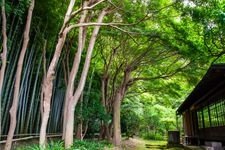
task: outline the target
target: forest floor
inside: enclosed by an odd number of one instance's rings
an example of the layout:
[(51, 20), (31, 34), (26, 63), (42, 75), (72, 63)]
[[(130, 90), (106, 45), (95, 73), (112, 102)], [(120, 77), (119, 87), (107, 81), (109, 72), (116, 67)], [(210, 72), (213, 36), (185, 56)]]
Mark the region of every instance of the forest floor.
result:
[[(165, 141), (160, 141), (150, 140), (146, 140), (136, 137), (134, 138), (124, 139), (122, 143), (122, 150), (185, 150), (182, 148), (173, 148), (167, 149), (166, 144), (168, 143)], [(13, 147), (14, 148), (16, 148), (22, 146), (28, 146), (34, 144), (38, 144), (38, 140), (37, 139), (33, 139), (33, 140), (26, 141), (14, 142)], [(107, 150), (111, 150), (115, 148), (106, 148)], [(3, 148), (2, 145), (0, 145), (0, 150), (1, 149)]]
[(183, 148), (170, 148), (168, 149), (166, 146), (167, 142), (165, 141), (160, 141), (148, 140), (144, 140), (140, 138), (134, 137), (136, 138), (130, 138), (126, 140), (123, 141), (123, 149), (128, 150), (150, 150), (148, 149), (152, 150), (183, 150)]

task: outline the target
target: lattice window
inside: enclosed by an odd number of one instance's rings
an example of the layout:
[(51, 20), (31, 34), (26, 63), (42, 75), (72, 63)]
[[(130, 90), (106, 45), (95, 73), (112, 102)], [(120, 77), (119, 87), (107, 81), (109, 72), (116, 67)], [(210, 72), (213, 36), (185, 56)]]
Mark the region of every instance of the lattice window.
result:
[(203, 110), (203, 115), (204, 119), (203, 117), (204, 121), (204, 126), (205, 128), (210, 127), (210, 123), (209, 114), (208, 107), (205, 107)]
[(203, 128), (214, 127), (221, 126), (225, 126), (225, 100), (221, 100), (221, 101), (214, 103), (201, 109), (197, 111), (198, 121), (198, 127), (199, 129)]
[(214, 126), (218, 126), (217, 117), (217, 112), (216, 114), (217, 110), (216, 112), (216, 106), (217, 105), (213, 104), (209, 106), (210, 114), (211, 124), (212, 128)]
[(202, 111), (198, 111), (197, 113), (198, 121), (198, 126), (199, 128), (203, 128), (203, 118), (202, 120), (203, 116), (203, 115)]

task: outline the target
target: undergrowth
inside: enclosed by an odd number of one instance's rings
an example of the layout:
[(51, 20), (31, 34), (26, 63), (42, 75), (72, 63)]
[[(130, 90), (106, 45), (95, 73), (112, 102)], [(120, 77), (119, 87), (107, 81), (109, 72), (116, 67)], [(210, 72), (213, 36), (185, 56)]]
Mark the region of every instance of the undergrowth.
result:
[[(112, 144), (109, 143), (105, 141), (82, 140), (76, 140), (71, 148), (67, 149), (68, 150), (104, 150), (104, 149), (112, 147)], [(64, 142), (60, 141), (52, 141), (48, 143), (45, 150), (64, 150)], [(32, 145), (30, 146), (19, 147), (15, 149), (17, 150), (42, 150), (39, 147), (39, 145)]]

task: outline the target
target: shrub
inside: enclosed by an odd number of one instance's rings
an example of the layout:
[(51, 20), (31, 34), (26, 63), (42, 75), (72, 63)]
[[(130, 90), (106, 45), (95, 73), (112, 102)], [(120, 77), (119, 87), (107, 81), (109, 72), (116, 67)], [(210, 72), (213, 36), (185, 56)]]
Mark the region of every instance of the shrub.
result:
[(154, 132), (146, 132), (148, 133), (143, 133), (142, 136), (144, 139), (149, 140), (165, 140), (164, 136), (161, 135), (157, 133), (156, 135)]
[(105, 141), (100, 141), (102, 142), (96, 141), (86, 140), (80, 141), (82, 140), (77, 140), (74, 142), (74, 146), (70, 149), (72, 150), (76, 150), (74, 149), (81, 150), (102, 150), (106, 147), (111, 147), (111, 144)]
[[(67, 150), (102, 150), (106, 148), (107, 147), (111, 147), (113, 146), (109, 143), (105, 141), (99, 141), (83, 140), (84, 141), (79, 140), (75, 140), (74, 143), (74, 145), (69, 149)], [(52, 141), (47, 145), (46, 150), (64, 150), (64, 143), (61, 141)], [(16, 148), (16, 150), (40, 150), (39, 145), (33, 145), (29, 146), (21, 147)]]

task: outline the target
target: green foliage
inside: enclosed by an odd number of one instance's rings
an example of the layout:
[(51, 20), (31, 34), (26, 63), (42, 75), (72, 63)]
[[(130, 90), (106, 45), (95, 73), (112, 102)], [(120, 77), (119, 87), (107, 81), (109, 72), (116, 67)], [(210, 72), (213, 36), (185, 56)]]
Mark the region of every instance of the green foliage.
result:
[[(5, 7), (6, 15), (8, 15), (12, 13), (14, 15), (18, 17), (22, 22), (23, 17), (24, 19), (24, 14), (25, 14), (28, 7), (29, 7), (30, 1), (31, 0), (19, 0), (18, 2), (5, 0)], [(1, 6), (1, 1), (0, 4)]]
[[(46, 150), (63, 150), (64, 149), (63, 144), (63, 142), (61, 141), (52, 141), (48, 143), (46, 147)], [(16, 148), (16, 150), (40, 150), (39, 145), (33, 145), (29, 146), (21, 147)]]
[(141, 135), (144, 139), (149, 140), (157, 140), (162, 141), (166, 140), (164, 136), (158, 133), (155, 133), (151, 131), (150, 132), (142, 133), (142, 135)]
[[(118, 26), (126, 33), (107, 27), (102, 27), (101, 31), (96, 44), (94, 59), (95, 63), (92, 63), (93, 75), (89, 76), (83, 95), (83, 103), (79, 102), (76, 111), (76, 125), (81, 121), (88, 126), (88, 132), (93, 134), (99, 131), (101, 120), (108, 124), (112, 121), (112, 115), (100, 104), (101, 96), (101, 80), (104, 66), (109, 58), (111, 53), (118, 47), (108, 72), (109, 78), (109, 85), (106, 95), (111, 98), (115, 94), (109, 90), (116, 90), (123, 80), (124, 71), (128, 65), (132, 66), (131, 78), (136, 78), (140, 77), (147, 78), (157, 78), (138, 82), (132, 84), (123, 102), (121, 111), (122, 125), (122, 131), (126, 133), (128, 137), (135, 135), (140, 135), (148, 139), (162, 139), (166, 136), (166, 131), (176, 128), (175, 124), (175, 112), (177, 108), (200, 79), (208, 66), (212, 62), (216, 59), (219, 62), (225, 62), (224, 50), (225, 22), (225, 6), (223, 2), (207, 0), (189, 0), (192, 5), (186, 5), (183, 0), (176, 4), (171, 0), (154, 0), (150, 1), (142, 0), (116, 0), (112, 2), (119, 7), (114, 12), (106, 15), (104, 22), (120, 22), (134, 24), (127, 26)], [(52, 51), (55, 47), (55, 40), (59, 31), (69, 1), (61, 1), (53, 0), (49, 1), (43, 0), (38, 0), (35, 5), (31, 31), (29, 51), (26, 55), (21, 86), (20, 99), (20, 103), (18, 109), (18, 117), (16, 133), (35, 133), (39, 132), (40, 118), (40, 91), (43, 74), (42, 62), (43, 38), (47, 39), (47, 62), (52, 56)], [(8, 44), (9, 51), (7, 69), (4, 84), (2, 103), (2, 112), (8, 112), (13, 94), (13, 85), (18, 56), (21, 48), (22, 38), (29, 0), (20, 0), (18, 1), (6, 1)], [(71, 69), (72, 61), (76, 50), (77, 30), (73, 31), (68, 36), (64, 50), (70, 51), (68, 59), (62, 58), (56, 70), (56, 77), (55, 77), (48, 132), (58, 132), (62, 131), (62, 116), (64, 99), (66, 86), (64, 81), (65, 75), (62, 64), (67, 61), (67, 71)], [(104, 146), (95, 142), (87, 141), (75, 141), (75, 145), (83, 149), (91, 147), (92, 149), (104, 147)], [(9, 123), (9, 113), (2, 113), (1, 119), (4, 135), (7, 132)], [(55, 142), (48, 145), (49, 149), (63, 148), (63, 142)], [(96, 13), (90, 13), (91, 22), (96, 20)], [(177, 76), (161, 77), (177, 71), (178, 70)], [(95, 12), (101, 10), (105, 3), (99, 7), (95, 8)], [(81, 63), (83, 66), (85, 52), (82, 55)], [(80, 18), (77, 16), (71, 22), (75, 22)], [(82, 1), (78, 1), (76, 7), (79, 7)], [(87, 38), (90, 39), (90, 31), (88, 30)], [(181, 69), (182, 65), (189, 65)], [(76, 84), (79, 80), (80, 79), (76, 79)], [(79, 76), (81, 72), (79, 69)]]
[[(81, 106), (79, 102), (76, 110), (76, 114), (77, 118), (82, 119), (83, 122), (88, 122), (89, 126), (89, 134), (93, 134), (99, 131), (100, 125), (100, 121), (102, 120), (106, 123), (108, 123), (111, 119), (111, 117), (106, 112), (104, 109), (104, 108), (100, 102), (99, 98), (93, 99), (93, 97), (89, 97), (91, 98), (86, 104), (85, 100), (83, 104), (84, 106), (85, 104), (85, 108), (83, 105), (82, 109), (82, 112), (79, 111)], [(79, 120), (74, 120), (78, 122), (76, 123), (79, 123)]]
[[(181, 21), (188, 20), (189, 20), (188, 23), (193, 25), (198, 28), (198, 35), (201, 39), (202, 37), (202, 42), (204, 45), (204, 51), (208, 53), (207, 55), (211, 57), (211, 61), (215, 62), (216, 60), (220, 59), (220, 57), (223, 57), (224, 51), (224, 44), (223, 44), (225, 32), (224, 23), (224, 18), (225, 6), (223, 1), (211, 0), (202, 1), (196, 0), (198, 1), (193, 1), (191, 0), (189, 5), (185, 4), (181, 2), (180, 5), (179, 4), (182, 14)], [(222, 58), (222, 62), (223, 60), (224, 62), (224, 58)], [(221, 59), (220, 61), (216, 62), (221, 62)]]
[[(180, 105), (185, 98), (185, 97), (190, 91), (194, 86), (190, 85), (185, 77), (178, 75), (173, 77), (166, 80), (159, 80), (148, 82), (142, 82), (138, 83), (136, 87), (130, 89), (126, 98), (122, 105), (121, 116), (122, 114), (122, 131), (129, 135), (134, 133), (146, 139), (161, 140), (165, 140), (168, 130), (173, 130), (177, 129), (176, 124), (176, 110)], [(146, 87), (149, 91), (145, 91), (146, 89), (141, 89)], [(136, 128), (132, 128), (133, 124)], [(130, 130), (125, 130), (127, 128)], [(141, 92), (144, 90), (144, 93)]]
[(100, 142), (87, 140), (82, 141), (78, 141), (78, 140), (74, 142), (74, 146), (70, 149), (85, 150), (89, 149), (92, 150), (102, 150), (106, 148), (107, 146), (108, 148), (113, 146), (109, 143), (105, 141)]
[[(112, 147), (113, 146), (109, 143), (105, 141), (97, 142), (99, 141), (90, 141), (86, 140), (80, 141), (81, 140), (76, 140), (71, 148), (67, 149), (70, 150), (89, 150), (87, 149), (94, 150), (105, 150), (103, 149), (108, 148)], [(47, 146), (46, 145), (46, 150), (64, 150), (64, 143), (61, 141), (53, 141), (49, 142)], [(21, 147), (16, 148), (16, 150), (40, 150), (39, 145), (35, 145), (31, 146)]]
[(51, 40), (55, 40), (55, 38), (57, 35), (59, 31), (60, 27), (63, 22), (63, 18), (67, 8), (68, 3), (66, 2), (62, 2), (55, 0), (47, 1), (43, 0), (39, 0), (35, 2), (34, 12), (33, 25), (41, 24), (41, 27), (42, 31), (46, 32), (46, 37), (44, 38), (48, 39), (52, 39), (50, 40), (48, 42), (48, 43), (52, 42)]
[(29, 0), (20, 0), (18, 5), (14, 8), (12, 12), (16, 15), (17, 15), (21, 18), (24, 14), (29, 6), (29, 5), (31, 1)]
[(76, 118), (78, 119), (75, 119), (76, 124), (79, 124), (81, 120), (82, 120), (84, 124), (88, 123), (88, 128), (89, 132), (88, 133), (89, 135), (93, 135), (99, 131), (100, 127), (100, 121), (104, 121), (106, 124), (110, 122), (111, 118), (111, 116), (107, 113), (105, 109), (102, 105), (100, 101), (101, 93), (100, 88), (99, 90), (100, 84), (100, 80), (99, 75), (94, 72), (95, 69), (94, 68), (91, 74), (89, 74), (89, 78), (86, 85), (84, 92), (83, 98), (84, 98), (82, 102), (80, 100), (78, 103), (76, 107)]
[(142, 110), (141, 110), (143, 106), (141, 104), (138, 100), (138, 99), (133, 98), (137, 101), (132, 101), (128, 99), (125, 100), (122, 106), (121, 111), (121, 116), (122, 132), (125, 132), (127, 137), (133, 137), (133, 136), (138, 134), (138, 132), (140, 129), (141, 116)]

